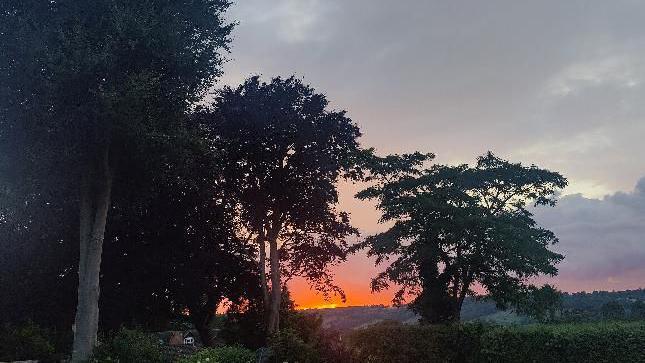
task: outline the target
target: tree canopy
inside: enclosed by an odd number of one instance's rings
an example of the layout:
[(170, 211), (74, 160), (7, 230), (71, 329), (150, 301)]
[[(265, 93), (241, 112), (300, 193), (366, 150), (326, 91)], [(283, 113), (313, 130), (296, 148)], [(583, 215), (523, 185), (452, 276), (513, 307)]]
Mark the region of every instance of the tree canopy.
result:
[(78, 190), (80, 246), (78, 295), (73, 362), (87, 359), (96, 341), (98, 322), (99, 277), (104, 235), (115, 183), (122, 181), (122, 171), (132, 168), (140, 170), (163, 170), (164, 155), (188, 138), (185, 125), (187, 113), (220, 74), (222, 60), (221, 51), (226, 50), (232, 25), (226, 24), (221, 15), (230, 4), (224, 0), (184, 1), (93, 1), (61, 0), (45, 1), (1, 1), (0, 16), (0, 77), (2, 106), (0, 110), (0, 145), (2, 176), (14, 195), (18, 189), (25, 194), (60, 189)]
[[(258, 245), (262, 284), (269, 316), (269, 331), (278, 330), (281, 285), (294, 276), (302, 276), (309, 280), (318, 291), (343, 294), (332, 282), (329, 266), (345, 259), (348, 246), (347, 238), (358, 233), (350, 224), (348, 214), (337, 210), (338, 197), (337, 184), (340, 178), (348, 175), (359, 149), (358, 138), (360, 134), (358, 127), (347, 117), (345, 111), (329, 111), (327, 98), (296, 78), (274, 78), (269, 82), (263, 82), (256, 76), (248, 79), (237, 88), (225, 87), (218, 93), (212, 111), (204, 114), (204, 125), (225, 148), (226, 176), (237, 188), (237, 204), (241, 231)], [(269, 246), (271, 285), (271, 298), (265, 273), (265, 244)]]
[(376, 184), (360, 192), (358, 199), (376, 199), (384, 222), (393, 222), (393, 226), (386, 231), (366, 238), (358, 247), (367, 249), (369, 255), (376, 256), (378, 265), (389, 259), (394, 259), (372, 282), (372, 289), (378, 291), (394, 283), (400, 287), (394, 298), (395, 303), (402, 303), (409, 294), (415, 298), (410, 305), (421, 314), (423, 320), (431, 323), (458, 320), (461, 306), (466, 296), (475, 294), (474, 287), (480, 287), (501, 306), (514, 303), (528, 291), (530, 279), (541, 274), (557, 274), (556, 264), (563, 257), (548, 248), (558, 240), (552, 232), (537, 225), (528, 206), (555, 205), (558, 190), (568, 183), (560, 174), (533, 166), (528, 167), (501, 159), (490, 153), (478, 158), (476, 166), (462, 165), (454, 166), (434, 165), (424, 170), (419, 169), (400, 173), (396, 163), (389, 173), (383, 173)]

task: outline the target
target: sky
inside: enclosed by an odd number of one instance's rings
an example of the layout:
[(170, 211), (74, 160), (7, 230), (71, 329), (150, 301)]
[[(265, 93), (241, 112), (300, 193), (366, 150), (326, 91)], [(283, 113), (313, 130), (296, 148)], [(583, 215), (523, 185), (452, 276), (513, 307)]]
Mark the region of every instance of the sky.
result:
[[(536, 219), (560, 237), (556, 250), (565, 254), (558, 277), (551, 281), (564, 291), (618, 290), (645, 286), (645, 71), (645, 2), (625, 0), (544, 1), (316, 0), (239, 0), (229, 11), (229, 20), (238, 21), (222, 84), (235, 85), (254, 73), (267, 77), (296, 75), (327, 96), (334, 109), (345, 109), (363, 131), (362, 145), (374, 147), (383, 154), (419, 151), (436, 153), (439, 163), (471, 162), (489, 149), (501, 157), (558, 171), (571, 181), (556, 208), (536, 210)], [(378, 270), (365, 255), (357, 255), (335, 269), (338, 283), (347, 291), (347, 305), (388, 304), (392, 293), (369, 294), (369, 280)], [(341, 185), (341, 208), (351, 212), (352, 220), (365, 236), (383, 230), (373, 205), (355, 200), (352, 196), (358, 187)], [(297, 303), (303, 308), (338, 303), (337, 299), (327, 303), (300, 280), (290, 286)]]

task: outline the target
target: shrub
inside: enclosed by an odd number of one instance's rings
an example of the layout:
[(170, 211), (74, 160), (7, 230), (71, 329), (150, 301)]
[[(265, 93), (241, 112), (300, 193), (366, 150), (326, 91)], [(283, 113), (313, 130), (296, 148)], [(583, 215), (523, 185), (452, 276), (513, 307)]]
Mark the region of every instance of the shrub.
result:
[(523, 327), (498, 327), (489, 331), (482, 336), (481, 344), (483, 348), (481, 354), (485, 361), (494, 362), (645, 362), (645, 323), (615, 323), (597, 322), (599, 323), (538, 325)]
[(122, 328), (113, 336), (100, 343), (95, 351), (91, 360), (93, 362), (107, 362), (134, 363), (147, 362), (151, 363), (164, 362), (165, 360), (161, 352), (161, 345), (158, 339), (148, 334), (139, 331)]
[(645, 319), (645, 302), (640, 300), (636, 300), (632, 305), (631, 308), (630, 317), (635, 320), (641, 320)]
[(317, 314), (305, 314), (292, 309), (285, 313), (281, 322), (282, 326), (281, 331), (269, 339), (269, 349), (271, 356), (271, 362), (280, 363), (284, 362), (317, 363), (326, 363), (349, 362), (351, 353), (343, 342), (339, 333), (322, 327), (322, 317)]
[(50, 343), (47, 331), (30, 322), (17, 327), (4, 326), (0, 334), (0, 361), (30, 360), (51, 361), (57, 360), (54, 354), (54, 346)]
[(256, 360), (256, 356), (254, 352), (245, 348), (237, 346), (223, 346), (223, 347), (203, 349), (197, 353), (182, 359), (179, 363), (254, 363)]
[(318, 333), (314, 342), (313, 347), (320, 362), (331, 363), (344, 362), (348, 362), (352, 361), (352, 353), (343, 341), (340, 333), (336, 331), (325, 329), (321, 329)]
[(480, 324), (473, 324), (438, 326), (403, 325), (399, 323), (390, 322), (384, 324), (380, 324), (353, 332), (347, 337), (348, 345), (353, 352), (357, 361), (366, 362), (423, 362), (427, 361), (450, 362), (463, 362), (478, 361), (479, 345), (479, 337), (485, 328)]
[(625, 315), (625, 310), (623, 306), (619, 302), (615, 301), (611, 301), (604, 304), (601, 308), (601, 313), (604, 319), (613, 320), (624, 319)]
[(286, 328), (288, 329), (282, 329), (270, 338), (269, 342), (269, 346), (271, 353), (271, 362), (296, 362), (307, 363), (318, 362), (317, 356), (313, 346), (303, 340), (301, 336), (293, 329)]

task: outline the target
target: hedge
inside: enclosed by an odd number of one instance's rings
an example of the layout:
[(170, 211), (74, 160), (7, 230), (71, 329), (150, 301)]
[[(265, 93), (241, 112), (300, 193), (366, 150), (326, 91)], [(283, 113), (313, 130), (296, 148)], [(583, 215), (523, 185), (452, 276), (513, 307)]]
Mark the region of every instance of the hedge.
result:
[(56, 361), (55, 349), (50, 340), (50, 332), (30, 322), (18, 326), (3, 325), (0, 329), (0, 361), (18, 361), (34, 359), (45, 361)]
[(443, 326), (423, 326), (387, 325), (375, 326), (355, 331), (347, 337), (347, 342), (353, 352), (356, 361), (365, 362), (400, 363), (411, 362), (613, 362), (645, 362), (645, 322), (605, 322), (578, 324), (546, 324), (523, 326), (487, 326), (479, 324), (470, 324)]
[(155, 336), (136, 330), (122, 328), (113, 335), (105, 338), (94, 351), (90, 363), (116, 362), (121, 363), (164, 363), (166, 360), (161, 352), (161, 345), (159, 341)]
[(181, 359), (178, 363), (254, 363), (257, 361), (255, 352), (245, 348), (236, 346), (223, 346), (216, 348), (206, 348), (188, 357)]

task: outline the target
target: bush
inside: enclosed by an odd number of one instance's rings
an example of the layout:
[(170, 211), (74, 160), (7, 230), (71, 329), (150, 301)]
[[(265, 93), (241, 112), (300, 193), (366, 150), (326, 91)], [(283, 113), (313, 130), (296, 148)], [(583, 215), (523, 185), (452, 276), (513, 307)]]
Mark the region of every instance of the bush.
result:
[(30, 360), (51, 361), (55, 361), (57, 358), (54, 353), (54, 346), (50, 343), (48, 331), (45, 330), (30, 322), (17, 327), (4, 326), (0, 334), (0, 361)]
[(327, 329), (321, 329), (318, 333), (314, 342), (313, 347), (320, 362), (328, 363), (345, 362), (350, 362), (352, 355), (346, 344), (343, 342), (341, 334), (339, 332)]
[(353, 332), (347, 338), (348, 344), (355, 357), (356, 361), (365, 362), (396, 362), (407, 363), (431, 361), (444, 362), (463, 362), (478, 361), (479, 345), (479, 337), (485, 328), (480, 324), (451, 325), (445, 326), (429, 326), (405, 325), (398, 323), (390, 322), (384, 324), (380, 324)]
[(271, 361), (280, 363), (283, 362), (296, 362), (307, 363), (318, 362), (314, 347), (310, 344), (305, 342), (299, 334), (293, 329), (286, 328), (281, 330), (270, 338), (269, 342), (269, 346), (271, 353)]
[(269, 349), (271, 356), (271, 362), (280, 363), (284, 362), (315, 363), (326, 363), (349, 362), (351, 353), (341, 339), (341, 335), (334, 331), (323, 328), (321, 315), (315, 314), (306, 314), (294, 310), (290, 310), (283, 314), (281, 323), (282, 327), (280, 331), (269, 339)]
[(645, 362), (645, 322), (625, 323), (599, 323), (581, 324), (543, 324), (509, 327), (469, 324), (445, 326), (376, 326), (354, 332), (348, 337), (348, 344), (356, 357), (356, 361), (365, 362), (422, 362), (429, 361), (452, 362)]
[(604, 319), (611, 320), (615, 320), (624, 319), (625, 315), (625, 310), (623, 306), (619, 302), (615, 301), (611, 301), (604, 304), (601, 308), (601, 313)]
[(487, 332), (482, 338), (482, 355), (486, 361), (495, 362), (645, 362), (645, 323), (615, 323), (599, 322), (597, 323), (538, 325), (523, 327), (500, 327)]
[(635, 320), (644, 320), (645, 318), (645, 302), (640, 300), (637, 300), (632, 304), (631, 308), (630, 317)]
[(161, 345), (158, 339), (148, 334), (139, 331), (122, 328), (113, 336), (100, 343), (98, 347), (96, 348), (91, 360), (93, 362), (109, 362), (132, 363), (148, 362), (151, 363), (166, 362), (161, 352)]
[(236, 346), (235, 347), (229, 346), (223, 346), (223, 347), (203, 349), (197, 353), (182, 359), (179, 363), (255, 363), (256, 359), (256, 356), (254, 352), (245, 348)]

